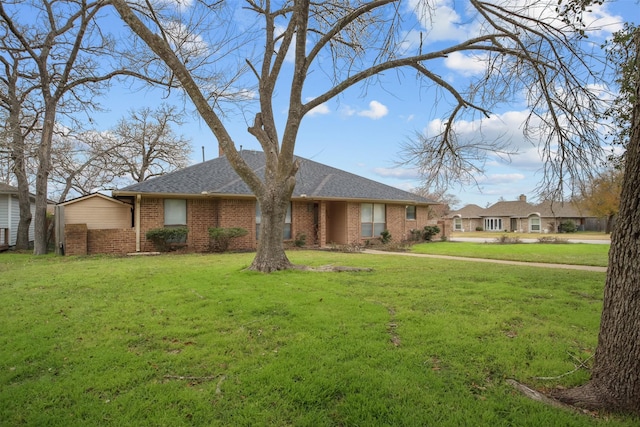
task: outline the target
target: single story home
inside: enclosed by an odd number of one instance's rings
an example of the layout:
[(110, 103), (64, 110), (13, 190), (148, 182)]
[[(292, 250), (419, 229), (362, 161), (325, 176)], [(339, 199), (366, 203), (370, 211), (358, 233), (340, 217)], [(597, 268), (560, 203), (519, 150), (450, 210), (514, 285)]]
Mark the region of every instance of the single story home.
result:
[[(109, 248), (107, 253), (148, 252), (154, 250), (152, 243), (145, 238), (146, 232), (152, 229), (166, 227), (188, 227), (186, 251), (203, 252), (209, 250), (208, 229), (214, 227), (241, 227), (248, 231), (247, 235), (234, 239), (229, 250), (254, 250), (257, 246), (261, 218), (259, 206), (252, 192), (231, 166), (224, 154), (217, 158), (114, 191), (112, 198), (132, 208), (130, 227), (117, 230), (101, 230), (100, 239), (118, 240), (122, 248)], [(437, 203), (414, 194), (341, 170), (297, 156), (300, 164), (286, 222), (283, 240), (291, 243), (303, 236), (307, 246), (322, 247), (376, 241), (383, 230), (388, 230), (394, 240), (410, 239), (413, 230), (421, 229), (427, 225), (437, 225), (438, 221), (429, 218), (429, 206)], [(255, 172), (264, 171), (265, 157), (263, 152), (243, 150), (240, 155)], [(91, 242), (98, 231), (87, 228), (86, 253), (92, 253), (99, 246)], [(82, 216), (73, 220), (78, 224), (71, 225), (68, 220), (68, 210), (71, 203), (67, 201), (65, 225), (67, 230), (85, 222)], [(82, 247), (78, 249), (66, 239), (65, 254), (84, 253)], [(440, 228), (444, 234), (446, 226), (441, 222)]]
[[(4, 250), (16, 244), (18, 226), (20, 218), (20, 213), (18, 197), (18, 188), (12, 186), (4, 183), (0, 183), (0, 249)], [(35, 196), (30, 194), (31, 209), (32, 219), (35, 214)], [(34, 222), (32, 221), (29, 227), (29, 240), (34, 241)]]
[(570, 220), (574, 222), (578, 229), (591, 231), (600, 230), (598, 219), (579, 209), (576, 205), (569, 202), (551, 202), (547, 201), (537, 204), (528, 203), (525, 195), (520, 195), (517, 201), (500, 201), (486, 208), (471, 204), (450, 213), (448, 217), (452, 220), (453, 231), (472, 231), (481, 230), (485, 231), (506, 232), (549, 233), (557, 232), (560, 224), (565, 221)]

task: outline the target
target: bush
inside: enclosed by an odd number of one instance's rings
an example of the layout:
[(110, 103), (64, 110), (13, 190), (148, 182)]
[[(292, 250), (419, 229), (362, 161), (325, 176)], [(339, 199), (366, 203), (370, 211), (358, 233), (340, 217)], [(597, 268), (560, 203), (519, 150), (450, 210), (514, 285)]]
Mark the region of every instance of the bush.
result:
[(562, 222), (561, 222), (559, 227), (559, 231), (562, 233), (573, 233), (577, 231), (577, 227), (574, 221), (570, 220), (566, 220)]
[(440, 228), (437, 226), (425, 226), (423, 230), (423, 236), (424, 240), (429, 241), (431, 241), (433, 237), (434, 236), (440, 232)]
[(208, 231), (210, 239), (209, 247), (212, 252), (224, 252), (228, 249), (231, 239), (244, 236), (248, 234), (247, 230), (243, 228), (209, 228)]
[(390, 242), (392, 239), (391, 233), (388, 230), (384, 229), (380, 234), (380, 239), (382, 244), (386, 244)]
[(184, 227), (177, 227), (175, 228), (160, 228), (152, 229), (146, 232), (146, 239), (152, 242), (157, 251), (166, 252), (178, 249), (185, 246), (188, 232), (188, 228)]
[(417, 242), (422, 240), (422, 231), (418, 229), (411, 229), (409, 233), (409, 240)]
[(540, 243), (555, 244), (566, 244), (570, 242), (566, 239), (564, 239), (556, 237), (546, 236), (542, 236), (538, 238), (538, 242)]
[(483, 231), (483, 227), (479, 226), (478, 225), (475, 229), (475, 231), (481, 232)]
[(519, 237), (510, 237), (507, 235), (501, 235), (501, 236), (495, 239), (495, 243), (502, 244), (517, 244), (522, 243), (522, 242)]
[(299, 248), (304, 247), (306, 243), (306, 234), (302, 233), (297, 233), (295, 238), (294, 241), (294, 245)]

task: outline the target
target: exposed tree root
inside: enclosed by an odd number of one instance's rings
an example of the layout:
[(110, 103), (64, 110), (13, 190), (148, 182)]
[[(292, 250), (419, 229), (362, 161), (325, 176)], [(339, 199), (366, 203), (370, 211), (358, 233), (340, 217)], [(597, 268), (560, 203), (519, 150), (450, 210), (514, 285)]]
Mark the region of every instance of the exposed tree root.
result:
[(507, 379), (506, 382), (510, 385), (515, 388), (529, 398), (534, 400), (554, 407), (568, 410), (577, 411), (577, 409), (560, 401), (547, 396), (537, 391), (532, 389), (525, 385), (513, 379)]

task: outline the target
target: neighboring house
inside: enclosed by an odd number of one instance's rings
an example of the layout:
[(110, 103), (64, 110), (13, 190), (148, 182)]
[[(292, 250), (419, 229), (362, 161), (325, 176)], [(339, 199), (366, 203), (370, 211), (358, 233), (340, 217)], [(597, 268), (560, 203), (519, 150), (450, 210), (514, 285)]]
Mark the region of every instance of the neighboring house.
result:
[[(261, 218), (259, 206), (249, 188), (233, 169), (226, 157), (222, 156), (143, 182), (112, 192), (115, 198), (133, 207), (133, 219), (130, 227), (117, 235), (117, 239), (123, 239), (123, 249), (117, 253), (154, 251), (153, 245), (145, 237), (146, 232), (154, 228), (184, 226), (188, 227), (187, 250), (200, 252), (209, 250), (208, 229), (212, 227), (240, 227), (249, 231), (248, 235), (232, 240), (230, 250), (252, 250), (256, 248)], [(429, 206), (436, 203), (417, 195), (297, 156), (300, 166), (286, 221), (283, 240), (292, 242), (304, 234), (307, 246), (324, 247), (333, 244), (363, 243), (377, 240), (381, 232), (387, 228), (395, 241), (411, 237), (411, 230), (420, 229), (427, 225), (436, 225), (437, 221), (429, 220)], [(265, 165), (264, 153), (245, 150), (240, 153), (250, 167), (259, 174), (263, 173)], [(76, 253), (67, 240), (66, 254)], [(443, 222), (440, 227), (443, 233), (446, 227)], [(95, 253), (88, 249), (86, 253)], [(82, 218), (75, 220), (82, 223)]]
[(597, 219), (579, 210), (575, 205), (568, 202), (543, 202), (539, 204), (532, 204), (526, 201), (526, 195), (521, 195), (517, 201), (500, 201), (486, 208), (482, 208), (476, 205), (468, 205), (459, 210), (451, 212), (449, 216), (452, 220), (453, 231), (474, 231), (479, 228), (485, 231), (508, 232), (548, 233), (557, 232), (560, 224), (564, 221), (570, 220), (574, 222), (579, 229), (593, 231), (600, 228)]
[[(16, 244), (18, 226), (20, 218), (20, 214), (18, 196), (18, 188), (0, 182), (0, 249), (5, 249)], [(31, 209), (32, 218), (35, 214), (35, 196), (30, 193)], [(34, 223), (32, 219), (29, 229), (29, 240), (34, 241)]]
[[(110, 253), (127, 247), (123, 244), (122, 237), (116, 238), (115, 233), (128, 235), (127, 230), (132, 228), (132, 205), (98, 193), (83, 196), (58, 204), (55, 209), (56, 227), (56, 249), (59, 254), (64, 254), (67, 244), (79, 253)], [(108, 238), (104, 238), (104, 230), (110, 230)], [(86, 247), (91, 243), (92, 247)]]

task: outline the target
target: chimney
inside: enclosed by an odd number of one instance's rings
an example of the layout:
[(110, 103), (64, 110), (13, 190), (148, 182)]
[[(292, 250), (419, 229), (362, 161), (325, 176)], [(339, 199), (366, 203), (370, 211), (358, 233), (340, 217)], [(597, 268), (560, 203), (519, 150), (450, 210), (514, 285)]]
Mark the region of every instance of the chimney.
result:
[(519, 197), (519, 201), (524, 202), (528, 201), (527, 200), (527, 199), (526, 195), (522, 194)]

